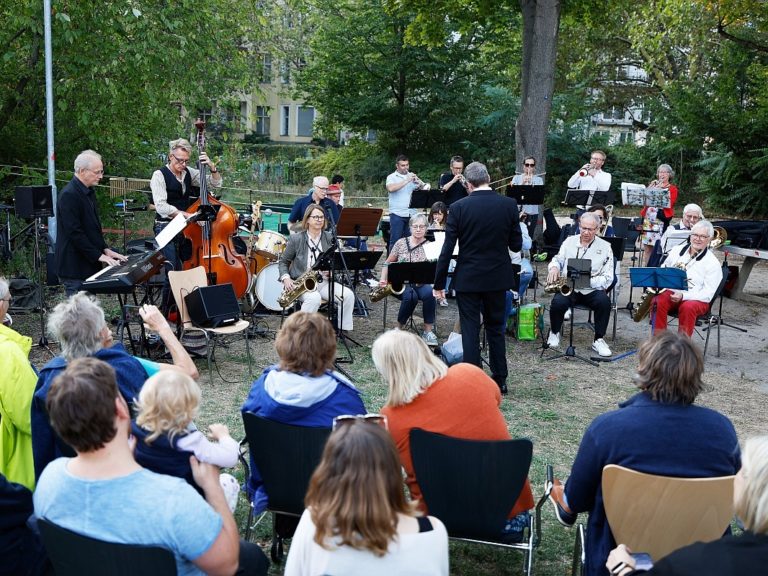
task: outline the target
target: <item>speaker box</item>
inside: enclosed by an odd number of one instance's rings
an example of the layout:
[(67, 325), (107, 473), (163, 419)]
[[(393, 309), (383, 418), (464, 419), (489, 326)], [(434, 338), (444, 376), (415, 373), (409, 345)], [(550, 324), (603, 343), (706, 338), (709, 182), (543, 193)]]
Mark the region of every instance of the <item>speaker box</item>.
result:
[(49, 185), (41, 185), (39, 186), (19, 186), (15, 187), (15, 211), (17, 216), (21, 218), (29, 218), (45, 216), (52, 216), (54, 212), (52, 196), (52, 187)]
[(185, 302), (190, 318), (195, 325), (206, 328), (213, 328), (231, 325), (237, 322), (240, 316), (239, 306), (232, 283), (200, 287), (185, 296)]

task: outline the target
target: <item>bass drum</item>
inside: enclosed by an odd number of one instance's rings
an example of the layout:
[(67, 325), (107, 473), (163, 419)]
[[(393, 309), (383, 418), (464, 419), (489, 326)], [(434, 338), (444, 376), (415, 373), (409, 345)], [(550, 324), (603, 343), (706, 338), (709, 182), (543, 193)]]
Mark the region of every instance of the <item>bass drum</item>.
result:
[(263, 268), (257, 275), (255, 285), (255, 291), (258, 301), (266, 308), (273, 311), (282, 311), (282, 307), (278, 303), (278, 299), (283, 291), (283, 286), (279, 279), (279, 265), (276, 263), (272, 263)]

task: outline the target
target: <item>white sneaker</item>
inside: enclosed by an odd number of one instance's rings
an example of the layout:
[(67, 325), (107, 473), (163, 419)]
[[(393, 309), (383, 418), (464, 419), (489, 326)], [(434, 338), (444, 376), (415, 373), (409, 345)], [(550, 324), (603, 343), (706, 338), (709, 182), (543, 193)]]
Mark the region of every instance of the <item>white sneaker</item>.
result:
[(449, 305), (447, 301), (447, 299), (441, 299), (438, 301), (438, 305), (441, 307), (448, 307)]
[(422, 337), (425, 342), (428, 346), (437, 346), (438, 342), (437, 338), (433, 331), (428, 332), (423, 332)]
[(552, 348), (556, 348), (559, 347), (560, 341), (560, 337), (559, 333), (555, 333), (550, 331), (550, 333), (547, 340), (547, 345)]
[(592, 345), (592, 349), (598, 353), (602, 357), (608, 357), (612, 356), (612, 352), (603, 338), (598, 338), (600, 339), (595, 340)]
[(564, 321), (569, 321), (571, 317), (572, 312), (572, 308), (568, 308), (565, 313), (564, 316)]

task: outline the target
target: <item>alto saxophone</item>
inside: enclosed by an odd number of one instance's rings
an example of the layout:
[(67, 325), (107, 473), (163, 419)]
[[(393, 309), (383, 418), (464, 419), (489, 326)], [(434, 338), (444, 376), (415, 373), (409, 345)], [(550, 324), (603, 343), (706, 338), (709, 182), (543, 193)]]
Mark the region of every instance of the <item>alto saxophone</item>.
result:
[(317, 272), (313, 269), (309, 269), (294, 281), (294, 287), (290, 290), (285, 291), (281, 293), (277, 300), (278, 304), (283, 308), (287, 308), (298, 298), (305, 293), (313, 291), (317, 289)]
[(544, 292), (553, 294), (559, 292), (564, 296), (568, 296), (572, 290), (571, 284), (570, 286), (567, 276), (561, 276), (553, 282), (545, 284)]
[[(642, 321), (649, 313), (654, 297), (668, 290), (665, 288), (656, 289), (652, 288), (647, 288), (643, 294), (640, 301), (635, 308), (633, 314), (633, 319), (636, 323)], [(696, 260), (700, 253), (698, 252), (686, 263), (679, 262), (674, 265), (675, 268), (686, 271), (689, 265)]]
[(370, 293), (369, 296), (371, 302), (377, 302), (385, 298), (390, 295), (399, 295), (403, 293), (405, 289), (405, 285), (401, 286), (400, 290), (395, 290), (390, 282), (387, 285), (373, 289)]

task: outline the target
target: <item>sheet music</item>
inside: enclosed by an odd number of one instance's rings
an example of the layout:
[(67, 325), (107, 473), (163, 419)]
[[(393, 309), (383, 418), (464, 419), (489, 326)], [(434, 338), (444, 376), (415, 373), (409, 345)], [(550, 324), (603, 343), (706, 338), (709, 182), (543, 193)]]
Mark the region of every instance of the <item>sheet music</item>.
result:
[[(435, 241), (425, 244), (424, 249), (427, 260), (437, 260), (441, 254), (443, 246), (445, 242), (445, 231), (441, 230), (434, 230)], [(458, 256), (459, 252), (459, 243), (456, 242), (453, 253), (454, 258)]]
[(163, 248), (170, 242), (186, 227), (187, 223), (184, 213), (179, 212), (164, 229), (159, 232), (155, 239), (159, 249)]
[(687, 240), (690, 236), (691, 230), (686, 229), (682, 230), (678, 230), (670, 229), (666, 234), (665, 246), (663, 247), (663, 251), (666, 253), (672, 248), (681, 244)]

